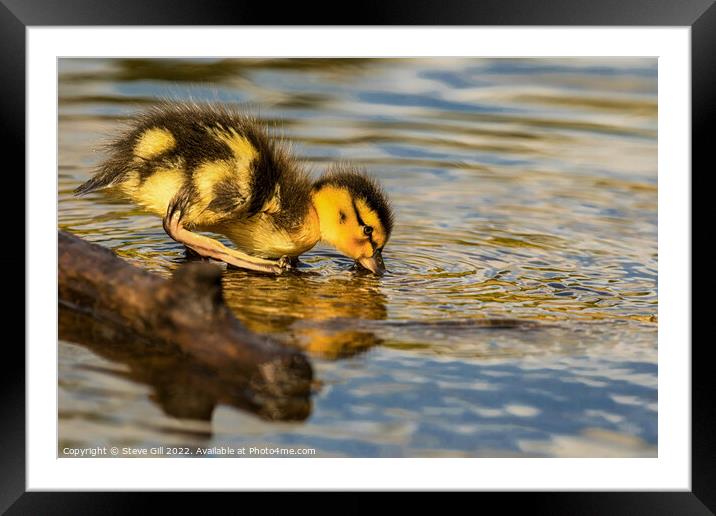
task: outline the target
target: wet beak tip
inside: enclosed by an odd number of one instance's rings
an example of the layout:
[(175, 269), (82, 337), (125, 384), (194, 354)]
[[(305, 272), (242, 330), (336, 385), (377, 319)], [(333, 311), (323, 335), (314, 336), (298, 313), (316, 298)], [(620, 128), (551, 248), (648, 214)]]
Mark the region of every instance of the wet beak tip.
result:
[(373, 273), (379, 276), (383, 275), (386, 270), (382, 258), (379, 256), (375, 257), (361, 258), (356, 261), (363, 267), (369, 270)]

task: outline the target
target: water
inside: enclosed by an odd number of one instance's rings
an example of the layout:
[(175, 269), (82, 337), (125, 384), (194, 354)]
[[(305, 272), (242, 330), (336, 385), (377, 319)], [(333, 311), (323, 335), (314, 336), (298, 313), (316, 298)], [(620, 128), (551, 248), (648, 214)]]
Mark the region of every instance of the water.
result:
[[(71, 194), (101, 157), (100, 144), (125, 116), (163, 96), (240, 103), (280, 129), (316, 176), (333, 160), (351, 160), (378, 176), (392, 199), (398, 223), (383, 255), (389, 272), (383, 279), (354, 272), (349, 261), (320, 245), (303, 257), (308, 273), (274, 278), (233, 270), (224, 272), (225, 296), (239, 319), (252, 329), (307, 349), (318, 380), (309, 418), (299, 422), (267, 421), (223, 401), (199, 396), (195, 383), (157, 374), (159, 362), (96, 346), (59, 341), (59, 446), (221, 446), (287, 445), (316, 448), (318, 456), (657, 456), (657, 66), (656, 59), (438, 59), (400, 60), (61, 60), (59, 70), (59, 227), (110, 248), (134, 264), (167, 276), (184, 261), (183, 249), (166, 236), (158, 219), (100, 193), (77, 199)], [(485, 328), (479, 325), (494, 317), (541, 323), (536, 327)]]

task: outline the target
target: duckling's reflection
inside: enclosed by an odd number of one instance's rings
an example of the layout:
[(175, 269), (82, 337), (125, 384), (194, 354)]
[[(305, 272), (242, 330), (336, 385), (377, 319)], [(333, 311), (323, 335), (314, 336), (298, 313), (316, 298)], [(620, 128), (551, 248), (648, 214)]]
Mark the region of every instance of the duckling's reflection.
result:
[(178, 418), (210, 421), (216, 404), (225, 404), (254, 413), (267, 420), (305, 420), (311, 413), (310, 397), (275, 398), (257, 395), (247, 386), (246, 379), (222, 373), (203, 365), (173, 349), (146, 341), (113, 325), (100, 322), (86, 315), (59, 305), (59, 333), (60, 339), (80, 344), (109, 360), (128, 365), (128, 373), (118, 373), (134, 381), (150, 385), (155, 390), (151, 397), (167, 415)]
[(335, 359), (351, 356), (381, 344), (382, 340), (373, 332), (362, 329), (360, 322), (366, 320), (383, 320), (387, 318), (386, 298), (380, 289), (380, 279), (371, 274), (353, 272), (328, 276), (321, 274), (297, 273), (275, 278), (269, 278), (236, 270), (228, 271), (224, 278), (224, 294), (228, 305), (234, 309), (237, 317), (250, 329), (256, 332), (275, 334), (288, 340), (288, 344), (295, 345), (308, 352), (324, 358)]

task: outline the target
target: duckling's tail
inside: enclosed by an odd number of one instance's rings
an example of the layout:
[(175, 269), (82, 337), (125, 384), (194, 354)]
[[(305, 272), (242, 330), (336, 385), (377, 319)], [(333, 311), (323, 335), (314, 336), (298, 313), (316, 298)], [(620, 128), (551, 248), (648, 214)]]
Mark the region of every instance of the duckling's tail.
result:
[(93, 177), (78, 187), (73, 191), (74, 195), (79, 196), (86, 194), (106, 186), (103, 182), (97, 181), (97, 177)]
[(120, 182), (124, 180), (127, 172), (126, 163), (122, 160), (110, 160), (102, 165), (94, 176), (74, 190), (75, 195), (80, 196)]

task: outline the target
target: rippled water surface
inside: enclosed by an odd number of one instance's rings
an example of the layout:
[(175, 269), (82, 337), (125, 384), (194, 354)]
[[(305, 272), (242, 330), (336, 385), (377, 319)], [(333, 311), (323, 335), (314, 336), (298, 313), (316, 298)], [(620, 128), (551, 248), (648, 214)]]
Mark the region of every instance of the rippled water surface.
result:
[[(59, 342), (60, 447), (104, 445), (280, 445), (313, 447), (323, 456), (656, 456), (657, 439), (657, 68), (656, 59), (440, 59), (402, 60), (61, 60), (59, 68), (59, 227), (110, 248), (134, 264), (167, 276), (185, 260), (183, 248), (165, 235), (160, 220), (101, 193), (75, 199), (70, 192), (88, 177), (101, 156), (99, 145), (131, 113), (165, 96), (246, 104), (262, 118), (277, 126), (317, 177), (330, 161), (351, 160), (378, 176), (392, 199), (398, 223), (383, 255), (390, 273), (381, 278), (355, 272), (349, 261), (320, 245), (304, 256), (304, 273), (273, 278), (230, 269), (224, 273), (225, 296), (239, 319), (252, 329), (307, 349), (319, 381), (307, 421), (273, 423), (216, 400), (200, 400), (190, 385), (174, 378), (160, 383), (142, 360), (91, 346)], [(480, 324), (495, 317), (531, 321), (538, 325), (485, 327)]]

